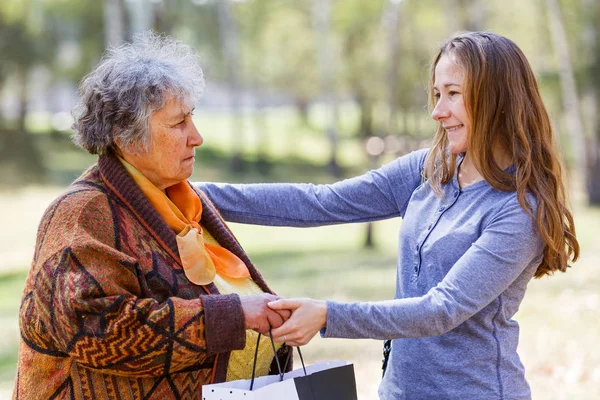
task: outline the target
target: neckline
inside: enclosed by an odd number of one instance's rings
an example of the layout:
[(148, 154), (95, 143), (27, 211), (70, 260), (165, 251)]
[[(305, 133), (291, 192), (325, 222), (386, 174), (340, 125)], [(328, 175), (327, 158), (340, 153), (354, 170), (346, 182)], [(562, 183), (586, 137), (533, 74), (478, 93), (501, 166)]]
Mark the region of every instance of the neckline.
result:
[[(491, 187), (488, 182), (484, 178), (481, 180), (461, 188), (458, 179), (458, 170), (463, 161), (465, 157), (464, 155), (460, 155), (457, 162), (455, 169), (454, 174), (452, 181), (455, 188), (462, 192), (477, 188), (481, 186), (486, 186)], [(514, 163), (512, 163), (507, 167), (503, 171), (510, 174), (514, 174), (516, 170)]]
[(456, 165), (454, 173), (453, 182), (456, 188), (462, 192), (472, 190), (470, 189), (478, 187), (484, 185), (490, 186), (489, 185), (483, 176), (482, 179), (466, 186), (461, 188), (460, 184), (458, 180), (459, 168), (463, 161), (464, 161), (465, 157), (461, 155)]

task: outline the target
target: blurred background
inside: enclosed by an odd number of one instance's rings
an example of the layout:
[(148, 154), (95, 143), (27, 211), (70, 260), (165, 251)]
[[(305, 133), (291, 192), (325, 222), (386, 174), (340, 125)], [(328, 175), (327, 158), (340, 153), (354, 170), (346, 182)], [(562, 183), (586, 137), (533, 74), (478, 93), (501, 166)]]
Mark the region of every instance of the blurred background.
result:
[[(193, 46), (201, 56), (207, 85), (194, 117), (205, 143), (198, 151), (194, 180), (242, 182), (287, 181), (330, 182), (372, 169), (412, 150), (427, 146), (435, 128), (428, 111), (426, 89), (431, 58), (443, 40), (458, 30), (489, 30), (508, 36), (522, 48), (536, 72), (566, 165), (582, 256), (567, 273), (532, 281), (517, 319), (521, 325), (520, 352), (535, 399), (594, 399), (600, 382), (600, 243), (600, 0), (62, 0), (0, 0), (0, 336), (0, 398), (10, 398), (15, 372), (18, 344), (17, 312), (41, 214), (52, 200), (96, 159), (70, 143), (71, 109), (76, 102), (78, 81), (96, 65), (106, 47), (130, 40), (134, 33), (150, 29), (171, 35)], [(384, 300), (394, 296), (396, 246), (400, 219), (376, 223), (311, 229), (266, 228), (235, 225), (231, 227), (273, 288), (281, 295), (350, 300)], [(303, 350), (308, 360), (345, 359), (354, 362), (360, 399), (375, 399), (381, 373), (381, 341), (353, 341), (317, 338)]]

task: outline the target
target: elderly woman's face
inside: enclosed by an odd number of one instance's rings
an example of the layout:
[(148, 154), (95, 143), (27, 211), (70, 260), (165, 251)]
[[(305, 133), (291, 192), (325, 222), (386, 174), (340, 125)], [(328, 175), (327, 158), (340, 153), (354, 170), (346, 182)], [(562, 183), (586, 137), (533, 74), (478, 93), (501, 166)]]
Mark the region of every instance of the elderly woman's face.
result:
[(122, 151), (124, 159), (134, 166), (159, 189), (163, 190), (190, 177), (193, 171), (195, 148), (203, 143), (203, 139), (196, 128), (191, 118), (192, 106), (174, 99), (167, 101), (164, 107), (154, 112), (150, 119), (151, 147), (149, 152), (139, 155)]

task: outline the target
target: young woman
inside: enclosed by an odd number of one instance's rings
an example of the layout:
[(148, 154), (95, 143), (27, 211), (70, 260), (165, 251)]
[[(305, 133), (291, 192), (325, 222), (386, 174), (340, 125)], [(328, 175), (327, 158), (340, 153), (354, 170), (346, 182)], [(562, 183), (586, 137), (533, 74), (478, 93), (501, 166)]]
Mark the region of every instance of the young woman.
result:
[(292, 317), (273, 332), (275, 339), (295, 346), (306, 343), (320, 330), (323, 337), (393, 339), (388, 367), (379, 390), (380, 399), (531, 399), (531, 395), (517, 351), (519, 328), (514, 319), (530, 279), (566, 270), (568, 261), (577, 259), (579, 252), (572, 215), (567, 205), (561, 165), (554, 141), (551, 124), (530, 65), (517, 45), (501, 35), (483, 32), (457, 34), (442, 45), (432, 64), (430, 87), (432, 115), (439, 125), (431, 148), (411, 153), (364, 175), (330, 185), (297, 185), (287, 184), (233, 185), (199, 184), (229, 221), (271, 225), (308, 226), (378, 220), (398, 216), (403, 218), (398, 251), (396, 299), (384, 302), (344, 303), (306, 299), (280, 300), (269, 304), (274, 310), (293, 309)]

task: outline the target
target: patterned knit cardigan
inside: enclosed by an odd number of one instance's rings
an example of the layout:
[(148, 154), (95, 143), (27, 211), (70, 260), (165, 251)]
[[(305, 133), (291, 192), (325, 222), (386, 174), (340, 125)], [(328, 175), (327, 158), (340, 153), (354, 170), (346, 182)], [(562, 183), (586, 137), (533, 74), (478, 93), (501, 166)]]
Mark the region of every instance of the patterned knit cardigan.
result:
[[(112, 154), (103, 157), (68, 188), (66, 193), (53, 202), (45, 213), (39, 227), (33, 263), (26, 284), (19, 315), (21, 336), (18, 369), (13, 399), (201, 399), (202, 384), (225, 381), (230, 351), (245, 347), (244, 319), (239, 295), (220, 295), (214, 284), (198, 286), (189, 282), (182, 270), (174, 233), (158, 214), (118, 160)], [(266, 292), (272, 292), (207, 197), (199, 191), (204, 210), (201, 223), (221, 245), (234, 253), (248, 266), (253, 280)], [(277, 356), (282, 360), (286, 357), (290, 347), (283, 346)]]

